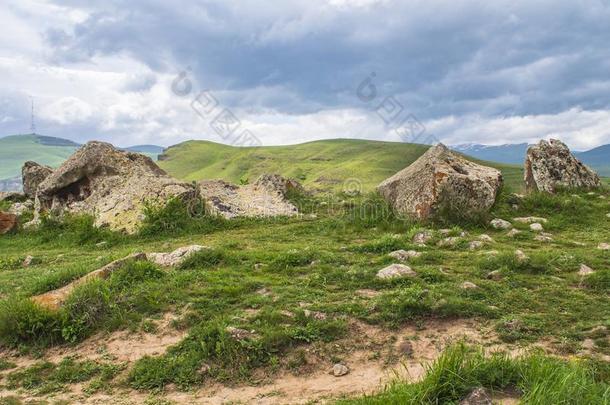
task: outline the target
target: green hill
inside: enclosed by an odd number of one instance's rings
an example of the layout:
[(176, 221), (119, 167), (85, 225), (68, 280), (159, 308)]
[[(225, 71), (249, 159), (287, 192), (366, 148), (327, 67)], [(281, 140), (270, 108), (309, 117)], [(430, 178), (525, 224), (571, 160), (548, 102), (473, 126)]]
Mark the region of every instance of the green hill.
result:
[(16, 135), (0, 138), (0, 179), (6, 179), (20, 176), (22, 166), (25, 161), (32, 160), (38, 163), (54, 167), (58, 166), (78, 148), (79, 144), (64, 139), (30, 134), (28, 135)]
[[(253, 147), (246, 148), (229, 146), (206, 141), (189, 141), (166, 149), (159, 163), (162, 168), (175, 177), (186, 180), (221, 179), (236, 183), (246, 180), (253, 180), (262, 173), (277, 173), (298, 179), (307, 187), (323, 191), (330, 190), (342, 190), (347, 179), (357, 179), (361, 184), (364, 191), (373, 190), (378, 183), (412, 163), (428, 149), (426, 145), (346, 139), (318, 141), (288, 146)], [(516, 190), (521, 189), (522, 179), (522, 168), (516, 165), (485, 163), (501, 170), (504, 174), (506, 183)]]

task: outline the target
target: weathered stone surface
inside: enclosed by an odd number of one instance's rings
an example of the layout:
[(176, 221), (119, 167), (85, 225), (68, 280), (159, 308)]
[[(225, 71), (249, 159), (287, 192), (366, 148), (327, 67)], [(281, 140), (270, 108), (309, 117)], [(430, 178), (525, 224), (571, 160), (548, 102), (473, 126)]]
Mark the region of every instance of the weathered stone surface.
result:
[(498, 170), (471, 162), (452, 152), (442, 144), (438, 144), (430, 149), (411, 165), (382, 182), (377, 188), (380, 193), (392, 206), (398, 213), (418, 219), (425, 219), (433, 216), (440, 210), (461, 215), (488, 211), (495, 202), (496, 195), (502, 183), (502, 176)]
[(547, 219), (542, 217), (537, 217), (531, 216), (529, 217), (519, 217), (513, 218), (514, 223), (515, 222), (527, 224), (538, 223), (547, 223)]
[(467, 281), (463, 282), (461, 285), (462, 290), (463, 289), (477, 289), (478, 287), (477, 285), (471, 282)]
[(413, 236), (412, 241), (414, 243), (420, 245), (424, 245), (430, 241), (433, 237), (431, 232), (426, 230), (426, 231), (419, 232)]
[(414, 277), (418, 274), (415, 272), (408, 266), (400, 264), (393, 264), (382, 269), (378, 272), (376, 276), (381, 279), (389, 279), (403, 277)]
[(476, 250), (482, 248), (484, 244), (482, 241), (472, 241), (470, 242), (469, 243), (469, 250)]
[(601, 250), (610, 250), (610, 243), (601, 242), (603, 243), (599, 243), (597, 248)]
[(0, 191), (0, 202), (2, 201), (17, 202), (21, 202), (23, 201), (28, 198), (23, 193), (11, 191), (8, 192)]
[(502, 278), (502, 274), (500, 270), (495, 270), (490, 272), (489, 272), (486, 277), (488, 279), (496, 281), (500, 281)]
[(88, 282), (94, 279), (106, 279), (115, 271), (124, 266), (127, 261), (133, 260), (137, 261), (146, 260), (146, 254), (142, 253), (136, 253), (114, 261), (96, 270), (91, 272), (63, 287), (46, 293), (35, 296), (31, 298), (34, 302), (45, 308), (58, 311), (75, 288)]
[(591, 268), (588, 266), (584, 264), (581, 264), (579, 270), (578, 274), (581, 276), (587, 276), (594, 273), (596, 272)]
[(496, 218), (491, 221), (490, 224), (494, 229), (508, 229), (512, 228), (512, 224), (511, 223), (507, 221), (502, 219)]
[(534, 223), (530, 224), (530, 230), (537, 232), (541, 232), (544, 230), (542, 224), (535, 222), (537, 223)]
[(23, 191), (26, 196), (33, 199), (36, 195), (38, 187), (47, 177), (53, 173), (53, 169), (47, 166), (41, 165), (32, 161), (28, 161), (24, 163), (22, 170), (22, 175)]
[(421, 252), (419, 252), (412, 250), (406, 251), (401, 249), (401, 250), (394, 251), (390, 253), (389, 252), (389, 256), (397, 260), (402, 261), (408, 261), (409, 259), (421, 256)]
[(298, 210), (286, 197), (287, 193), (294, 191), (299, 191), (303, 190), (298, 182), (278, 175), (271, 175), (267, 174), (261, 176), (254, 184), (239, 186), (219, 180), (208, 180), (199, 182), (199, 190), (211, 211), (226, 218), (243, 217), (293, 216), (298, 214)]
[(14, 214), (2, 212), (0, 210), (0, 235), (5, 234), (11, 231), (17, 227), (17, 216)]
[(534, 238), (536, 241), (548, 243), (553, 241), (553, 238), (551, 234), (543, 232), (541, 232), (541, 233), (535, 236)]
[(453, 247), (457, 245), (461, 240), (461, 238), (457, 237), (447, 237), (437, 242), (437, 246), (442, 247)]
[(8, 211), (10, 213), (15, 215), (19, 217), (20, 216), (34, 209), (34, 202), (31, 200), (27, 200), (24, 202), (16, 202), (11, 205)]
[(529, 259), (528, 257), (522, 250), (518, 249), (516, 250), (515, 251), (515, 257), (519, 262), (523, 262)]
[(253, 331), (249, 331), (244, 329), (236, 328), (230, 326), (226, 328), (226, 332), (230, 334), (232, 338), (238, 341), (241, 341), (254, 338), (256, 337), (256, 335)]
[(508, 237), (514, 237), (522, 232), (518, 230), (513, 228), (507, 234)]
[(148, 253), (146, 256), (148, 260), (156, 264), (167, 267), (172, 267), (180, 265), (181, 263), (191, 255), (199, 251), (210, 248), (205, 246), (195, 245), (191, 245), (189, 246), (181, 247), (169, 253)]
[(526, 155), (524, 179), (528, 191), (540, 191), (554, 193), (557, 187), (576, 188), (590, 189), (602, 186), (598, 175), (573, 156), (568, 148), (565, 144), (558, 140), (551, 139), (550, 141), (542, 140), (536, 145), (529, 148)]
[(481, 234), (480, 236), (479, 234), (479, 240), (485, 243), (492, 243), (495, 241), (489, 235), (485, 234)]
[(149, 158), (140, 154), (117, 150), (111, 144), (100, 142), (89, 142), (78, 150), (38, 186), (35, 222), (40, 213), (48, 211), (60, 214), (64, 212), (94, 214), (96, 227), (105, 225), (115, 230), (123, 230), (130, 233), (135, 232), (143, 217), (143, 209), (145, 201), (164, 203), (170, 198), (175, 197), (190, 201), (196, 199), (197, 191), (193, 185), (176, 180), (169, 176)]
[(333, 366), (332, 373), (335, 377), (340, 377), (348, 374), (349, 372), (349, 368), (343, 364), (339, 363), (338, 363)]
[(484, 388), (480, 387), (475, 389), (465, 398), (460, 402), (460, 405), (492, 405), (493, 403), (490, 396)]

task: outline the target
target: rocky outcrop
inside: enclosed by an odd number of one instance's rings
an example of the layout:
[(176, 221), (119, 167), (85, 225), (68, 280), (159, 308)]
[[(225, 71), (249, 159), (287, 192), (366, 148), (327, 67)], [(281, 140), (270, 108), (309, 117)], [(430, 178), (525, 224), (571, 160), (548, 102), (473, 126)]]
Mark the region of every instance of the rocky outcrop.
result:
[(144, 202), (164, 202), (173, 197), (189, 200), (197, 197), (197, 190), (193, 185), (179, 181), (169, 176), (149, 158), (141, 154), (121, 151), (106, 143), (93, 141), (86, 144), (78, 150), (56, 170), (38, 185), (36, 200), (36, 219), (40, 213), (49, 211), (60, 214), (64, 212), (91, 214), (95, 216), (95, 226), (107, 226), (115, 230), (123, 230), (129, 233), (134, 233), (143, 217)]
[(18, 223), (16, 215), (9, 213), (5, 213), (0, 211), (0, 235), (5, 234), (11, 231), (17, 227), (17, 223)]
[(209, 209), (215, 214), (220, 215), (226, 218), (244, 217), (295, 216), (299, 211), (286, 197), (290, 191), (302, 191), (301, 185), (294, 180), (277, 175), (265, 175), (261, 176), (254, 184), (239, 186), (220, 180), (207, 180), (199, 182), (199, 191)]
[(28, 161), (24, 163), (22, 170), (22, 175), (23, 191), (25, 195), (29, 198), (35, 198), (38, 187), (45, 179), (53, 173), (53, 169), (47, 166), (41, 165), (32, 161)]
[(432, 217), (440, 211), (449, 211), (457, 214), (487, 212), (494, 203), (499, 189), (502, 183), (502, 176), (498, 170), (471, 162), (452, 152), (442, 144), (438, 144), (430, 149), (416, 161), (408, 167), (382, 182), (377, 188), (380, 193), (392, 206), (398, 213), (417, 219), (426, 219)]
[(569, 149), (565, 144), (558, 140), (551, 139), (550, 141), (542, 140), (536, 145), (530, 147), (527, 152), (525, 164), (525, 171), (524, 178), (526, 185), (526, 189), (531, 192), (538, 191), (554, 193), (558, 187), (588, 189), (600, 187), (601, 183), (598, 175), (582, 163), (572, 155)]

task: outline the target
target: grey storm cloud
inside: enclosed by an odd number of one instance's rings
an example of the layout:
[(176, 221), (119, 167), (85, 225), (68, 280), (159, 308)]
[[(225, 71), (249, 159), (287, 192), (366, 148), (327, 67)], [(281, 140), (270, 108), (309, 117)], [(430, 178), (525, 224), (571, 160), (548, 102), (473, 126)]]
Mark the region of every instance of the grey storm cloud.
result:
[(610, 4), (597, 0), (578, 2), (507, 2), (459, 1), (451, 2), (347, 1), (325, 2), (315, 0), (274, 3), (209, 1), (189, 2), (132, 1), (127, 5), (118, 1), (105, 2), (97, 8), (86, 2), (72, 1), (60, 3), (88, 10), (90, 16), (68, 32), (54, 29), (47, 32), (46, 37), (53, 60), (71, 62), (97, 55), (127, 54), (148, 65), (152, 70), (166, 73), (190, 67), (195, 80), (207, 88), (227, 92), (226, 103), (235, 107), (271, 109), (285, 113), (304, 113), (327, 108), (358, 107), (359, 100), (354, 96), (354, 88), (372, 72), (376, 72), (376, 83), (384, 94), (394, 94), (425, 120), (452, 114), (479, 113), (493, 115), (509, 110), (515, 114), (552, 114), (577, 106), (584, 109), (604, 109), (610, 107), (610, 98), (596, 84), (608, 84), (610, 77)]

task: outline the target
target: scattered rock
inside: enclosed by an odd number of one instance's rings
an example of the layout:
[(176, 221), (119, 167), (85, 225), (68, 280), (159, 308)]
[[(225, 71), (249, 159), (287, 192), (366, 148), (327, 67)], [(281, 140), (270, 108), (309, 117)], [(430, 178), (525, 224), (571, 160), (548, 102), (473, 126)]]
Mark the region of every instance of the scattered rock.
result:
[(469, 250), (476, 250), (482, 248), (484, 245), (485, 244), (481, 241), (473, 241), (469, 242)]
[(0, 235), (6, 234), (16, 228), (18, 223), (17, 217), (15, 214), (5, 213), (0, 211)]
[(262, 264), (264, 263), (257, 263), (255, 264), (254, 265), (254, 269), (257, 270), (257, 271), (262, 269), (264, 265)]
[(558, 140), (551, 139), (550, 141), (542, 140), (536, 145), (529, 148), (526, 155), (524, 179), (528, 191), (540, 191), (554, 193), (556, 188), (560, 186), (568, 188), (582, 188), (587, 189), (601, 187), (601, 182), (599, 176), (573, 156), (568, 148), (565, 144)]
[(522, 250), (518, 249), (516, 250), (515, 251), (515, 256), (517, 260), (517, 261), (522, 262), (526, 261), (529, 259), (528, 257)]
[(603, 243), (599, 243), (597, 248), (601, 250), (610, 250), (610, 245), (609, 243), (601, 242)]
[(332, 373), (335, 377), (339, 377), (344, 376), (348, 374), (350, 370), (349, 369), (346, 365), (339, 363), (338, 363), (334, 365), (332, 369)]
[(581, 276), (587, 276), (594, 273), (596, 272), (591, 268), (588, 266), (584, 264), (581, 264), (578, 273)]
[(439, 229), (438, 231), (441, 236), (447, 236), (453, 231), (450, 229)]
[(521, 233), (521, 231), (513, 228), (507, 234), (508, 237), (514, 237), (519, 234)]
[(542, 242), (552, 242), (553, 240), (552, 236), (551, 234), (542, 232), (534, 237), (535, 240)]
[(106, 241), (101, 241), (103, 242), (96, 243), (95, 246), (99, 248), (99, 247), (103, 247), (107, 245), (109, 243)]
[(34, 257), (30, 255), (29, 255), (23, 260), (22, 265), (22, 267), (26, 268), (32, 265), (34, 261)]
[(76, 287), (81, 285), (94, 279), (106, 279), (115, 271), (124, 266), (126, 262), (133, 260), (139, 261), (142, 260), (146, 260), (147, 255), (143, 253), (136, 253), (114, 261), (106, 265), (101, 268), (91, 272), (63, 287), (46, 293), (35, 296), (31, 298), (34, 302), (45, 308), (52, 310), (58, 310)]
[(38, 223), (40, 215), (46, 212), (58, 214), (65, 212), (91, 214), (95, 219), (95, 226), (106, 226), (114, 230), (123, 230), (129, 233), (134, 233), (144, 217), (144, 205), (146, 201), (153, 203), (165, 204), (170, 197), (179, 198), (190, 204), (197, 201), (197, 190), (193, 185), (179, 181), (169, 176), (148, 157), (140, 154), (118, 150), (108, 143), (93, 141), (86, 144), (79, 149), (56, 170), (38, 185), (35, 208), (35, 218), (32, 224)]
[(544, 230), (542, 225), (539, 223), (533, 223), (531, 224), (530, 225), (530, 229), (533, 231), (538, 232), (542, 232)]
[(535, 217), (531, 216), (529, 217), (519, 217), (513, 218), (514, 223), (515, 222), (527, 224), (537, 223), (547, 223), (547, 219), (542, 217)]
[(403, 277), (413, 277), (417, 276), (417, 273), (413, 271), (410, 267), (402, 264), (393, 264), (380, 270), (377, 274), (377, 278), (384, 279), (389, 279)]
[(411, 358), (413, 355), (414, 351), (413, 346), (411, 342), (407, 340), (405, 340), (399, 345), (398, 349), (401, 355)]
[(505, 220), (498, 218), (491, 220), (490, 224), (493, 228), (498, 229), (502, 229), (504, 230), (512, 228), (512, 224), (509, 222)]
[(460, 402), (460, 405), (493, 405), (491, 398), (487, 391), (484, 388), (480, 387), (475, 389), (465, 398)]
[(502, 274), (500, 270), (494, 270), (487, 274), (486, 278), (492, 280), (496, 281), (500, 281), (502, 278)]
[(439, 211), (455, 213), (462, 216), (466, 213), (475, 213), (486, 212), (491, 208), (495, 201), (497, 193), (502, 183), (502, 175), (498, 170), (471, 162), (452, 152), (445, 145), (439, 144), (432, 147), (411, 165), (382, 182), (377, 188), (380, 193), (398, 213), (418, 219), (426, 219), (432, 217)]
[(325, 313), (317, 311), (313, 311), (306, 309), (305, 308), (304, 313), (305, 317), (314, 319), (319, 320), (324, 320), (328, 317), (327, 316)]
[(13, 202), (22, 202), (28, 198), (24, 194), (20, 192), (16, 192), (12, 191), (8, 192), (0, 191), (0, 202), (4, 201)]
[(238, 341), (242, 341), (248, 339), (254, 338), (256, 336), (254, 332), (243, 329), (232, 327), (230, 326), (225, 328), (226, 332), (230, 334), (232, 338)]
[(10, 213), (15, 215), (19, 217), (28, 212), (33, 210), (34, 206), (34, 202), (31, 200), (27, 200), (24, 202), (16, 202), (12, 204), (8, 211)]
[(437, 243), (437, 246), (442, 247), (453, 247), (455, 246), (460, 242), (461, 238), (457, 237), (448, 237), (441, 240)]
[(414, 243), (420, 245), (424, 245), (429, 242), (432, 238), (433, 237), (431, 232), (427, 231), (422, 231), (424, 232), (419, 232), (413, 236), (412, 241)]
[(403, 250), (399, 250), (389, 253), (389, 256), (395, 259), (403, 262), (407, 261), (412, 258), (415, 258), (421, 256), (421, 252), (419, 252), (412, 250), (407, 251)]
[(294, 216), (298, 214), (298, 209), (286, 197), (287, 193), (294, 190), (302, 190), (302, 186), (294, 180), (288, 179), (278, 175), (265, 174), (259, 177), (255, 183), (241, 186), (234, 185), (221, 180), (207, 180), (199, 182), (199, 190), (211, 211), (226, 218), (246, 217)]
[(480, 236), (479, 234), (479, 240), (486, 243), (493, 243), (494, 241), (489, 235), (485, 234), (481, 234)]
[(148, 260), (152, 262), (161, 266), (167, 267), (171, 267), (178, 266), (186, 259), (191, 255), (197, 252), (205, 249), (209, 249), (209, 247), (197, 245), (191, 245), (189, 246), (181, 247), (177, 249), (170, 253), (148, 253), (146, 256)]
[(478, 287), (477, 285), (471, 282), (467, 281), (461, 284), (461, 286), (462, 289), (477, 289)]
[(39, 186), (47, 177), (53, 173), (53, 169), (47, 166), (41, 165), (32, 161), (26, 161), (22, 168), (22, 173), (23, 193), (29, 198), (35, 198)]

